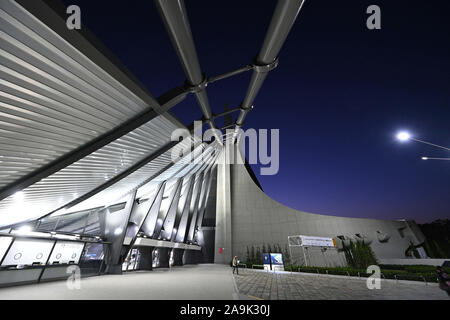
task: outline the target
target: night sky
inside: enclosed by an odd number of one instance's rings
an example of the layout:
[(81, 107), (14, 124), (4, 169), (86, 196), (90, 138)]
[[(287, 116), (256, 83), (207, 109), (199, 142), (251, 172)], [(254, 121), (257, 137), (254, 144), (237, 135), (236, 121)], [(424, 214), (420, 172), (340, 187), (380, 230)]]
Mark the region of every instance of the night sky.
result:
[[(247, 116), (244, 128), (280, 129), (280, 172), (273, 176), (259, 176), (259, 165), (252, 165), (265, 192), (274, 199), (290, 207), (309, 212), (340, 216), (385, 219), (414, 219), (419, 223), (450, 217), (450, 161), (422, 161), (421, 156), (450, 157), (450, 153), (415, 142), (398, 143), (394, 135), (401, 129), (409, 130), (416, 138), (450, 147), (450, 2), (401, 0), (341, 1), (307, 0), (280, 54), (280, 64), (268, 77), (254, 103), (254, 109)], [(77, 4), (81, 7), (82, 21), (156, 97), (176, 86), (183, 84), (185, 77), (167, 33), (152, 1), (130, 0), (122, 2), (69, 0), (66, 4)], [(210, 77), (249, 64), (259, 51), (276, 4), (276, 0), (185, 0), (202, 70)], [(244, 97), (251, 76), (250, 72), (208, 85), (207, 90), (213, 112), (222, 112), (225, 105), (238, 106)], [(190, 95), (186, 100), (172, 110), (182, 122), (188, 124), (202, 116), (194, 96)], [(371, 4), (380, 5), (382, 29), (371, 31), (366, 28), (366, 7)]]

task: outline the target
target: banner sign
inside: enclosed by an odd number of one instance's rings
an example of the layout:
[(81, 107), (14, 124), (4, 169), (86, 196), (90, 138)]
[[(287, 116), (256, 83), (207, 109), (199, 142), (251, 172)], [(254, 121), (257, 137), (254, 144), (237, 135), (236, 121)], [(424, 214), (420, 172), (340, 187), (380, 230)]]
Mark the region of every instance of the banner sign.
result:
[(271, 270), (271, 263), (270, 254), (268, 253), (264, 253), (262, 254), (263, 260), (264, 270)]
[(267, 253), (263, 253), (263, 264), (265, 265), (267, 265), (265, 264), (270, 265), (270, 255)]
[(272, 253), (270, 254), (271, 258), (271, 264), (274, 265), (283, 265), (283, 261), (282, 254), (280, 253)]
[(330, 247), (336, 247), (336, 243), (334, 239), (332, 238), (321, 237), (309, 236), (300, 235), (301, 241), (301, 246), (309, 246)]

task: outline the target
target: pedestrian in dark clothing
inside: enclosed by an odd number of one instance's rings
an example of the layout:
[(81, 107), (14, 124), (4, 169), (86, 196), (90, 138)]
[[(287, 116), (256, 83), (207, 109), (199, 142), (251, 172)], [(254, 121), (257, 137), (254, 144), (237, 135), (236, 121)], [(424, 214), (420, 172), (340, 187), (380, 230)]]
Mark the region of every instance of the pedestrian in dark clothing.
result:
[(449, 296), (450, 298), (450, 280), (449, 276), (441, 266), (436, 267), (436, 269), (437, 274), (439, 283), (439, 288), (445, 291)]
[(236, 257), (235, 255), (232, 261), (233, 273), (234, 274), (235, 270), (237, 275), (238, 275), (238, 263), (239, 263), (237, 255)]

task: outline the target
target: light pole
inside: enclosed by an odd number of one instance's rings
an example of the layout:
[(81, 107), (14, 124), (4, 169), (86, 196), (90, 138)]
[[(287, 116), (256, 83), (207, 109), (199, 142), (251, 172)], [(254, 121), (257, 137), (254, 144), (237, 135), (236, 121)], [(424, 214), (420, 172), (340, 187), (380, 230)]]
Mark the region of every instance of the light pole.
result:
[(396, 136), (399, 141), (403, 142), (411, 140), (422, 143), (430, 145), (436, 147), (444, 149), (448, 151), (450, 151), (450, 148), (442, 146), (425, 141), (414, 138), (407, 132), (405, 131), (400, 131)]
[(423, 157), (420, 159), (425, 160), (438, 160), (449, 161), (450, 159), (450, 158), (444, 158), (428, 157)]
[[(433, 146), (439, 148), (449, 151), (450, 151), (450, 148), (431, 143), (423, 140), (417, 139), (412, 137), (411, 134), (406, 131), (401, 131), (397, 133), (396, 137), (399, 141), (403, 142), (410, 141), (414, 141)], [(441, 160), (446, 161), (450, 160), (450, 158), (427, 157), (426, 157), (425, 156), (420, 159), (425, 160)]]

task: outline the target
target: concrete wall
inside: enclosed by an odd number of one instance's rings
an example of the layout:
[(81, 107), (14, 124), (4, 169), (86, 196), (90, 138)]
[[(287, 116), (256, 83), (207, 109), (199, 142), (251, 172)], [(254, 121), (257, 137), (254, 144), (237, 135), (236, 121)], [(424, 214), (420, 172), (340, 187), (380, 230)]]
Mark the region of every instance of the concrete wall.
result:
[[(416, 245), (421, 243), (424, 237), (413, 221), (395, 221), (338, 217), (307, 213), (289, 208), (275, 201), (266, 195), (253, 181), (244, 165), (238, 164), (229, 165), (230, 169), (231, 200), (226, 200), (231, 202), (231, 224), (232, 236), (231, 246), (233, 255), (238, 255), (243, 262), (246, 256), (247, 246), (261, 246), (265, 244), (279, 244), (284, 250), (289, 235), (303, 235), (329, 237), (345, 236), (351, 238), (355, 238), (355, 234), (360, 234), (370, 240), (372, 249), (378, 259), (398, 259), (405, 258), (405, 252), (411, 241)], [(315, 250), (310, 250), (312, 264), (321, 265), (342, 265), (342, 256), (329, 250), (327, 259), (321, 258), (325, 253)], [(223, 193), (225, 188), (219, 184), (227, 181), (219, 175), (217, 188)], [(220, 201), (222, 194), (217, 193), (218, 208), (228, 207)], [(327, 261), (331, 258), (334, 262)], [(225, 172), (226, 168), (220, 168)], [(380, 237), (384, 242), (379, 241)]]

